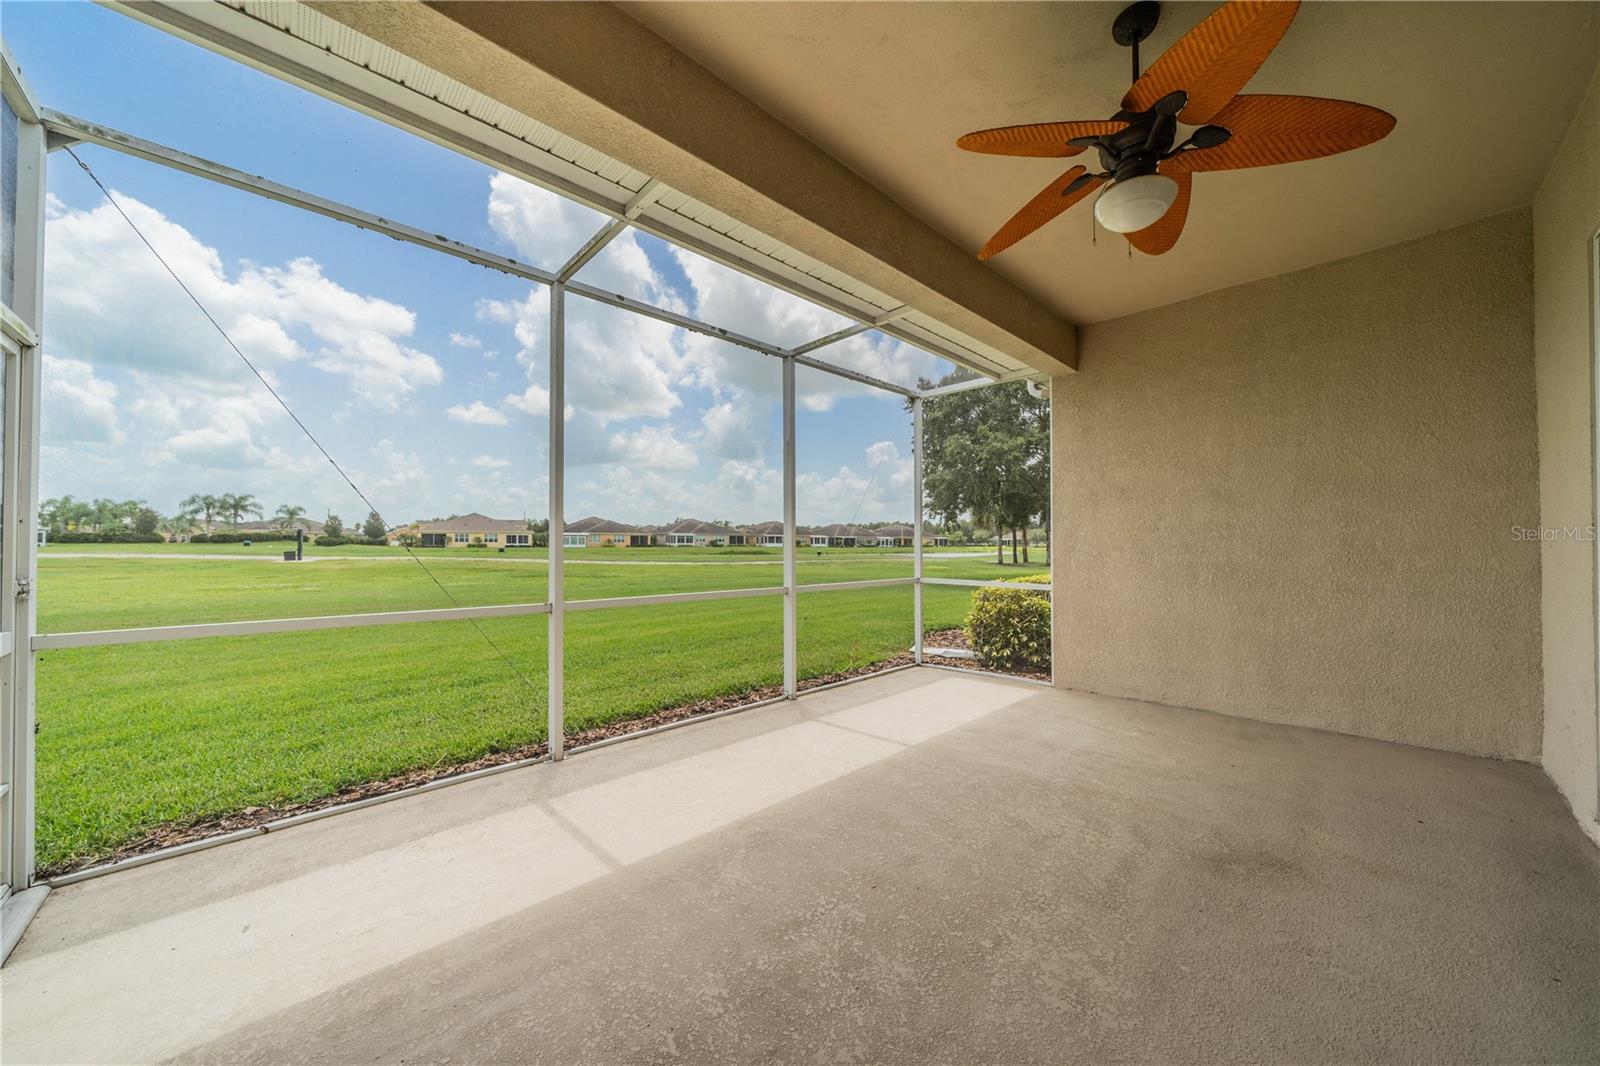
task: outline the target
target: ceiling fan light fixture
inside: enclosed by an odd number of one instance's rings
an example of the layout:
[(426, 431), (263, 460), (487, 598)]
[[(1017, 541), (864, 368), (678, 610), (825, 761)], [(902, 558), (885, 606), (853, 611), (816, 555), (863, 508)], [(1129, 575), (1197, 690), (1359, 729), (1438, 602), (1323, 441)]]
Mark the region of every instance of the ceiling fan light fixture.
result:
[(1095, 217), (1104, 229), (1118, 233), (1130, 233), (1145, 229), (1164, 216), (1179, 194), (1178, 182), (1169, 177), (1158, 174), (1144, 174), (1113, 183), (1100, 196), (1094, 203)]

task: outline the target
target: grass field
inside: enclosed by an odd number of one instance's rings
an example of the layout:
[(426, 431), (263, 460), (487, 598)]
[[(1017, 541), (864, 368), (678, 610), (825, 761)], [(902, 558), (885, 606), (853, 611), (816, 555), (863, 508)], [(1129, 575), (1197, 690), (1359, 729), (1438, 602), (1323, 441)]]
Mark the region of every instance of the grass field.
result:
[[(243, 809), (308, 801), (350, 785), (541, 741), (545, 737), (546, 617), (464, 621), (88, 648), (40, 653), (38, 665), (38, 859), (47, 870), (80, 865), (162, 823), (194, 821)], [(198, 546), (192, 554), (157, 545), (52, 547), (40, 558), (39, 629), (48, 632), (448, 606), (451, 600), (404, 553), (380, 548), (325, 548), (319, 561), (288, 564), (263, 551), (261, 559), (223, 559), (235, 545)], [(781, 597), (575, 612), (567, 619), (567, 727), (574, 731), (707, 697), (744, 692), (781, 681)], [(780, 552), (774, 550), (607, 549), (578, 551), (567, 573), (570, 599), (781, 584)], [(903, 651), (911, 643), (911, 588), (817, 592), (800, 597), (799, 673), (808, 678), (871, 664)], [(546, 566), (536, 556), (434, 551), (423, 559), (459, 604), (537, 602), (545, 597)], [(909, 553), (809, 550), (800, 554), (804, 583), (910, 575)], [(926, 561), (929, 575), (986, 578), (1045, 572), (1043, 567), (999, 567), (987, 552)], [(924, 602), (927, 629), (960, 625), (969, 596), (965, 589), (929, 588)]]

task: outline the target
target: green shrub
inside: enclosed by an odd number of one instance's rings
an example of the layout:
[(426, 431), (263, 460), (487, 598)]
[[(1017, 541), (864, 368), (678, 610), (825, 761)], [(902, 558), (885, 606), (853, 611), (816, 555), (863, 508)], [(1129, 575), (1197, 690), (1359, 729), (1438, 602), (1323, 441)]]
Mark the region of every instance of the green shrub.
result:
[(316, 537), (313, 543), (317, 546), (328, 547), (342, 546), (350, 542), (346, 538), (334, 535), (323, 534)]
[[(973, 592), (971, 610), (966, 620), (965, 631), (972, 649), (985, 664), (1000, 669), (1050, 669), (1051, 613), (1048, 594), (1028, 589), (979, 588)], [(1039, 575), (1009, 580), (1014, 582), (1042, 583)]]
[(207, 534), (196, 534), (191, 537), (191, 543), (231, 544), (247, 542), (262, 543), (284, 541), (295, 541), (295, 534), (286, 534), (275, 531), (262, 531), (244, 532), (230, 531)]
[(47, 542), (58, 544), (113, 543), (139, 544), (144, 543), (162, 543), (166, 539), (158, 534), (148, 534), (132, 532), (50, 532), (46, 534)]

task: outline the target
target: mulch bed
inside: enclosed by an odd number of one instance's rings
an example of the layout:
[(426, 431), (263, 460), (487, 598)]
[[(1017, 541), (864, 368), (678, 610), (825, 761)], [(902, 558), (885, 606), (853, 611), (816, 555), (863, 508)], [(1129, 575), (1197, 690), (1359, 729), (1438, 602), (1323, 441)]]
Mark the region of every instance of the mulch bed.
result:
[[(544, 742), (486, 754), (469, 762), (424, 767), (377, 781), (344, 787), (333, 793), (307, 802), (280, 806), (253, 806), (225, 816), (156, 826), (140, 837), (117, 847), (111, 854), (88, 861), (41, 868), (37, 875), (44, 879), (87, 866), (116, 861), (241, 830), (255, 829), (274, 821), (390, 793), (479, 770), (548, 755), (548, 744)], [(716, 697), (654, 712), (646, 716), (613, 722), (567, 735), (566, 748), (572, 748), (783, 696), (781, 684), (735, 694)], [(908, 652), (871, 665), (801, 681), (797, 687), (803, 691), (912, 664), (913, 656)]]

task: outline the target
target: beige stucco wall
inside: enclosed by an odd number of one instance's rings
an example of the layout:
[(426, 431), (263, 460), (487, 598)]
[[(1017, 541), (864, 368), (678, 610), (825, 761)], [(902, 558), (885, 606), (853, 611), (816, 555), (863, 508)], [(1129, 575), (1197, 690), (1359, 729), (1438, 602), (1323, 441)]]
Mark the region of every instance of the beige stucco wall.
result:
[(1539, 546), (1512, 538), (1512, 525), (1536, 526), (1539, 515), (1533, 361), (1531, 212), (1522, 209), (1397, 246), (1081, 329), (1079, 373), (1054, 380), (1055, 681), (1057, 685), (1473, 753), (1537, 760), (1541, 747)]
[[(1600, 227), (1600, 81), (1597, 77), (1534, 202), (1535, 286), (1535, 337), (1542, 524), (1550, 530), (1594, 527), (1591, 354), (1593, 340), (1590, 239)], [(1562, 533), (1542, 545), (1544, 701), (1543, 764), (1588, 832), (1600, 841), (1597, 807), (1597, 733), (1594, 608), (1594, 543)]]

